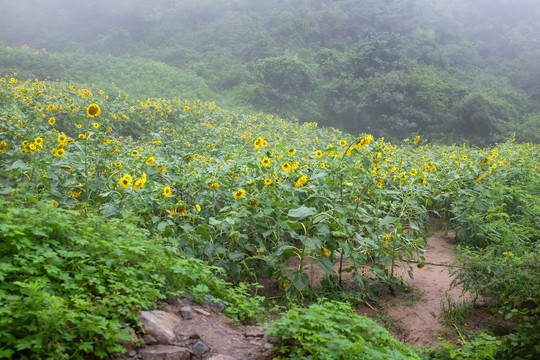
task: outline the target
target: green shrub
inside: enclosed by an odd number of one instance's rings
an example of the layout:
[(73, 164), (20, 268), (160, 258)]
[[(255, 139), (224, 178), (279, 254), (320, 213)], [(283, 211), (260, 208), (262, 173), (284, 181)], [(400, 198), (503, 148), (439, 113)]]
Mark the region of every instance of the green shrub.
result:
[(244, 287), (238, 292), (216, 276), (216, 270), (195, 259), (184, 259), (174, 252), (166, 250), (162, 239), (152, 237), (144, 230), (130, 224), (129, 218), (105, 221), (102, 217), (91, 213), (85, 216), (77, 212), (58, 209), (48, 204), (40, 203), (27, 207), (0, 200), (0, 266), (0, 358), (40, 359), (49, 358), (81, 358), (88, 353), (102, 358), (111, 353), (123, 350), (116, 342), (126, 335), (120, 331), (123, 323), (136, 324), (138, 311), (154, 305), (158, 299), (190, 293), (196, 296), (212, 294), (229, 304), (230, 314), (240, 320), (260, 313), (258, 298), (250, 296)]
[(415, 359), (420, 359), (411, 348), (392, 337), (390, 333), (375, 322), (354, 312), (348, 303), (326, 302), (312, 305), (308, 308), (293, 308), (286, 313), (278, 320), (273, 323), (267, 334), (278, 337), (278, 345), (274, 348), (280, 355), (278, 359)]

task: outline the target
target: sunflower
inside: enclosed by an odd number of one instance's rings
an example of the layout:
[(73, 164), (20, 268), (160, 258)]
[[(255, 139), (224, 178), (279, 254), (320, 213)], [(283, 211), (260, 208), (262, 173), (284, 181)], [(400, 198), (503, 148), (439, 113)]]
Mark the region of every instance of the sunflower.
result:
[(155, 156), (153, 156), (151, 157), (146, 160), (146, 164), (148, 165), (152, 165), (155, 161)]
[(166, 197), (170, 197), (172, 193), (172, 190), (170, 186), (166, 186), (163, 191), (163, 193)]
[(261, 162), (262, 165), (266, 167), (270, 165), (271, 163), (270, 161), (266, 156)]
[(241, 189), (240, 189), (234, 193), (233, 196), (236, 199), (242, 199), (245, 195), (246, 194), (245, 190)]
[(131, 153), (132, 156), (138, 156), (139, 154), (140, 153), (136, 150), (133, 150)]
[(207, 186), (209, 189), (216, 189), (220, 187), (219, 183), (215, 182), (210, 184)]
[(265, 185), (271, 185), (272, 183), (272, 179), (268, 178), (267, 177), (264, 181)]
[(7, 142), (5, 141), (1, 141), (0, 144), (0, 152), (5, 152), (7, 148)]
[(315, 152), (315, 156), (318, 158), (322, 157), (323, 156), (323, 152), (320, 150), (319, 150)]
[(63, 149), (59, 149), (58, 151), (57, 149), (56, 156), (61, 157), (63, 157), (64, 153), (65, 155), (65, 150)]
[(131, 184), (131, 180), (127, 177), (124, 176), (124, 177), (119, 180), (119, 184), (124, 188), (126, 188), (130, 186)]
[(416, 144), (419, 142), (420, 138), (420, 136), (416, 136), (413, 141), (415, 145)]
[(342, 147), (346, 146), (347, 142), (346, 140), (340, 140), (339, 145)]
[(327, 249), (323, 246), (321, 246), (319, 253), (321, 255), (323, 255), (329, 257), (329, 253), (328, 249)]
[(54, 200), (50, 200), (49, 202), (52, 206), (53, 204), (53, 207), (57, 208), (59, 205), (59, 203), (58, 202)]
[(101, 112), (99, 105), (95, 104), (91, 104), (87, 107), (86, 112), (87, 116), (93, 118), (98, 116)]
[(199, 213), (201, 210), (201, 208), (199, 204), (195, 204), (196, 209)]
[(98, 124), (100, 123), (94, 123), (93, 126), (95, 129), (98, 129), (100, 125)]
[(257, 150), (258, 149), (261, 147), (264, 140), (260, 137), (258, 138), (254, 141), (254, 146)]
[(417, 169), (413, 169), (410, 171), (410, 175), (414, 177), (415, 176), (417, 175), (418, 171)]
[(189, 106), (185, 105), (187, 106), (184, 106), (183, 111), (185, 112), (189, 111)]
[(53, 117), (51, 117), (48, 122), (49, 124), (49, 125), (53, 126), (55, 123), (56, 119)]
[(135, 190), (139, 190), (143, 188), (142, 187), (144, 186), (144, 183), (142, 179), (137, 179), (139, 180), (136, 180), (133, 186), (134, 191)]
[(288, 150), (288, 154), (292, 156), (293, 155), (295, 155), (296, 151), (296, 149), (294, 148), (292, 148)]
[(40, 137), (39, 137), (34, 140), (34, 144), (38, 145), (42, 145), (43, 141), (44, 140)]
[(59, 143), (63, 143), (67, 141), (67, 137), (66, 136), (62, 134), (63, 135), (59, 135), (58, 137), (58, 141)]
[(291, 164), (287, 163), (284, 163), (282, 166), (282, 170), (286, 172), (287, 173), (289, 173), (290, 172), (292, 168)]
[(307, 176), (303, 175), (296, 181), (294, 185), (298, 188), (303, 186), (307, 181)]

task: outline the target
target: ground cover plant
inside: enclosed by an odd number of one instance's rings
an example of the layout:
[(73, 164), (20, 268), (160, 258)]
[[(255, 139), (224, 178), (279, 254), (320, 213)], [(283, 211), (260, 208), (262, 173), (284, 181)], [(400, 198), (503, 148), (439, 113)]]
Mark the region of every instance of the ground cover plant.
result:
[[(19, 79), (15, 73), (0, 77), (0, 192), (7, 202), (24, 204), (30, 211), (11, 209), (5, 219), (33, 217), (38, 211), (53, 212), (77, 230), (77, 221), (89, 225), (98, 214), (105, 227), (123, 220), (111, 244), (98, 242), (95, 246), (122, 246), (123, 233), (143, 229), (145, 239), (160, 248), (153, 258), (199, 259), (222, 269), (223, 278), (233, 283), (256, 284), (262, 279), (292, 302), (308, 301), (316, 284), (309, 278), (304, 265), (313, 264), (326, 274), (324, 284), (341, 292), (341, 277), (346, 273), (352, 275), (357, 286), (357, 300), (375, 298), (380, 283), (393, 292), (408, 281), (396, 275), (396, 266), (424, 266), (423, 248), (430, 216), (444, 217), (449, 227), (456, 225), (464, 245), (485, 246), (485, 241), (524, 245), (517, 250), (485, 249), (495, 261), (513, 258), (512, 269), (528, 272), (538, 255), (538, 208), (529, 205), (538, 197), (532, 184), (538, 183), (538, 145), (516, 143), (513, 138), (490, 148), (479, 149), (465, 144), (435, 145), (418, 135), (396, 144), (364, 134), (354, 136), (335, 129), (319, 127), (316, 123), (300, 123), (261, 113), (230, 112), (209, 101), (136, 97), (120, 92), (111, 94), (91, 85)], [(133, 269), (136, 281), (151, 282), (142, 302), (127, 290), (118, 316), (127, 316), (137, 303), (146, 304), (183, 285), (171, 283), (166, 271), (185, 273), (185, 267), (172, 262), (157, 279), (146, 278), (146, 260)], [(56, 238), (55, 231), (64, 225), (45, 222), (45, 235), (16, 227), (13, 234), (29, 237), (26, 249), (7, 242), (0, 256), (17, 257), (19, 252), (47, 251), (58, 242), (63, 246), (80, 235)], [(509, 287), (494, 308), (525, 315), (532, 329), (538, 329), (537, 285), (531, 277), (531, 292), (518, 294)], [(469, 287), (485, 297), (484, 287), (491, 283), (504, 284), (503, 278), (492, 275), (506, 272), (503, 267), (489, 268), (484, 279), (468, 273)], [(34, 284), (49, 305), (56, 303), (54, 289), (63, 286), (63, 277), (57, 285), (48, 285), (29, 278), (20, 284)], [(246, 293), (214, 289), (203, 280), (203, 288), (189, 288), (191, 292), (217, 291), (227, 301), (240, 303)], [(255, 314), (256, 303), (247, 302), (235, 315), (241, 319)], [(525, 327), (509, 350), (528, 347)], [(12, 271), (23, 263), (2, 269), (9, 282), (22, 275)], [(12, 334), (0, 348), (9, 355), (18, 335)], [(12, 285), (8, 282), (3, 302), (14, 304)], [(54, 242), (39, 250), (33, 242), (43, 237)], [(72, 271), (69, 262), (51, 271), (61, 273)], [(75, 344), (65, 351), (90, 351)], [(102, 354), (115, 348), (111, 337)], [(5, 228), (3, 236), (10, 240), (10, 228)], [(27, 344), (20, 351), (41, 347)], [(97, 248), (93, 256), (102, 256), (103, 249)]]

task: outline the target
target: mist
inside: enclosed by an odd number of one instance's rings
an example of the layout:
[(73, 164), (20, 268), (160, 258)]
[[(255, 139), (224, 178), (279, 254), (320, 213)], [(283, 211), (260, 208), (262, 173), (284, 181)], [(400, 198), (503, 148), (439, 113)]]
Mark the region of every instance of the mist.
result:
[[(366, 132), (393, 137), (423, 133), (433, 138), (469, 139), (476, 141), (499, 141), (515, 130), (539, 128), (540, 59), (540, 6), (536, 0), (511, 1), (435, 0), (382, 1), (324, 0), (287, 1), (217, 0), (105, 1), (27, 0), (23, 1), (0, 1), (3, 17), (0, 39), (0, 72), (7, 74), (17, 72), (29, 78), (56, 79), (63, 81), (95, 83), (110, 91), (118, 89), (145, 96), (198, 98), (218, 101), (224, 106), (262, 111), (336, 127), (355, 133)], [(538, 131), (523, 131), (523, 140), (538, 140)]]

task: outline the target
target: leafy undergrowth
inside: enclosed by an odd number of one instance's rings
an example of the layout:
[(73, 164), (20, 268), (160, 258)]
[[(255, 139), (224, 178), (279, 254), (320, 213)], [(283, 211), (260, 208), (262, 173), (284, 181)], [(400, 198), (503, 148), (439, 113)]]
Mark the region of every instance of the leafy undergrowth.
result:
[(254, 318), (261, 312), (259, 298), (248, 295), (246, 288), (233, 288), (218, 276), (220, 269), (205, 265), (199, 260), (182, 258), (175, 249), (166, 246), (163, 239), (151, 236), (148, 232), (133, 225), (131, 218), (105, 220), (102, 216), (91, 213), (83, 215), (75, 211), (58, 209), (47, 203), (24, 204), (20, 202), (0, 200), (0, 229), (0, 281), (0, 358), (40, 359), (45, 358), (81, 358), (85, 353), (101, 357), (123, 349), (116, 342), (127, 334), (120, 331), (124, 323), (136, 324), (138, 311), (155, 305), (158, 300), (170, 296), (190, 295), (203, 297), (207, 294), (213, 294), (228, 305), (228, 315), (238, 320)]
[(385, 329), (369, 318), (357, 314), (349, 304), (336, 302), (326, 302), (318, 304), (314, 304), (307, 308), (294, 308), (285, 313), (279, 320), (274, 321), (267, 333), (278, 338), (277, 345), (274, 349), (278, 355), (276, 359), (321, 359), (335, 360), (358, 359), (420, 359), (412, 347), (397, 340)]
[[(431, 144), (419, 135), (398, 145), (366, 134), (353, 135), (312, 123), (300, 124), (270, 115), (227, 112), (214, 103), (195, 100), (145, 99), (124, 94), (110, 95), (93, 86), (18, 79), (16, 75), (0, 77), (0, 195), (7, 197), (2, 203), (0, 285), (0, 355), (78, 357), (87, 352), (102, 357), (118, 349), (116, 342), (122, 322), (134, 322), (135, 312), (169, 295), (211, 293), (229, 304), (230, 315), (241, 320), (263, 313), (251, 291), (263, 277), (290, 305), (312, 301), (315, 286), (305, 271), (308, 262), (326, 274), (322, 285), (338, 298), (375, 299), (380, 284), (394, 291), (407, 282), (395, 272), (397, 265), (410, 270), (425, 263), (423, 255), (428, 218), (438, 216), (457, 231), (463, 254), (462, 269), (456, 277), (463, 287), (483, 297), (491, 297), (493, 310), (517, 317), (522, 325), (512, 337), (503, 339), (509, 352), (534, 359), (534, 333), (538, 328), (538, 283), (528, 275), (523, 283), (515, 280), (537, 269), (539, 208), (538, 180), (539, 156), (537, 144), (518, 144), (512, 139), (489, 148)], [(340, 279), (345, 272), (354, 279), (357, 291), (344, 297)], [(304, 349), (312, 347), (305, 338)]]

